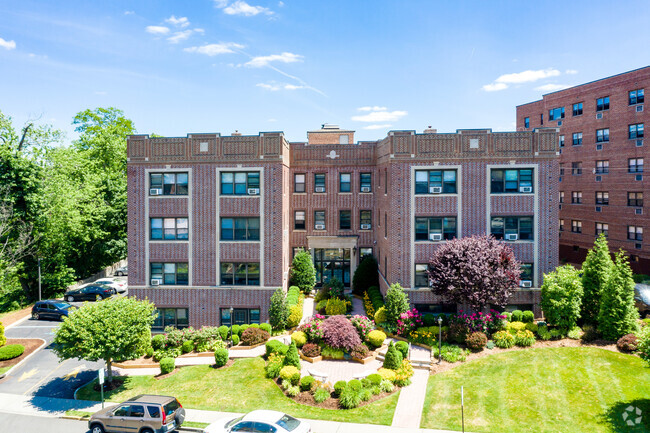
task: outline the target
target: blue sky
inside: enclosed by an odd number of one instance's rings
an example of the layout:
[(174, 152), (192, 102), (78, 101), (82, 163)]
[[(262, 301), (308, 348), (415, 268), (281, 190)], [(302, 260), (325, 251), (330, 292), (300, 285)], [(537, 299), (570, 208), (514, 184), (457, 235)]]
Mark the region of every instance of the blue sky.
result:
[(420, 132), (429, 125), (441, 132), (488, 127), (501, 131), (514, 129), (516, 105), (536, 100), (550, 91), (650, 65), (650, 46), (647, 39), (650, 5), (648, 1), (473, 1), (316, 1), (216, 0), (168, 1), (0, 1), (0, 110), (13, 117), (17, 125), (36, 117), (65, 131), (69, 139), (74, 139), (72, 117), (82, 109), (115, 105), (134, 121), (138, 132), (180, 137), (192, 132), (221, 132), (224, 136), (237, 130), (245, 134), (282, 130), (290, 141), (305, 141), (307, 130), (318, 129), (322, 123), (333, 123), (357, 131), (357, 140), (379, 140), (391, 129), (414, 129)]

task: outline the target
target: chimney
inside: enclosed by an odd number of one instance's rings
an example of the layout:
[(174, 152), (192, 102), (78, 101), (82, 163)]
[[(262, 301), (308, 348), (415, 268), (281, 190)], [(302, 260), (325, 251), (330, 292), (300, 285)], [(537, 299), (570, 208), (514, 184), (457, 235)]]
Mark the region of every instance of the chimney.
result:
[(242, 133), (241, 133), (237, 130), (230, 135), (232, 136), (242, 136)]
[(432, 128), (432, 126), (428, 126), (423, 132), (425, 134), (435, 134), (437, 133), (437, 129)]

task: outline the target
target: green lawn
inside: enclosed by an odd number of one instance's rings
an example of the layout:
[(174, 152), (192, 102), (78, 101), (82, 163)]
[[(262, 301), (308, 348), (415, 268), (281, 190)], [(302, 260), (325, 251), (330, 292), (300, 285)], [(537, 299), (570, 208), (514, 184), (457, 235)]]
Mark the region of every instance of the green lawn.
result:
[[(485, 357), (437, 375), (431, 376), (428, 383), (426, 399), (421, 427), (457, 430), (461, 429), (460, 389), (464, 386), (465, 430), (475, 432), (490, 432), (501, 431), (510, 433), (529, 432), (597, 433), (614, 432), (638, 433), (650, 431), (650, 369), (640, 358), (596, 348), (540, 348), (503, 353)], [(630, 405), (642, 410), (642, 419), (639, 425), (629, 426), (624, 423), (623, 414)]]
[(0, 367), (0, 374), (2, 374), (8, 371), (11, 367), (12, 366), (8, 366), (6, 367)]
[[(277, 385), (264, 377), (264, 361), (260, 358), (238, 359), (230, 368), (217, 370), (206, 365), (181, 368), (179, 372), (165, 379), (157, 380), (151, 376), (136, 376), (127, 378), (123, 387), (111, 392), (105, 393), (105, 399), (120, 402), (139, 394), (152, 394), (173, 395), (187, 408), (232, 412), (246, 412), (256, 409), (271, 409), (285, 412), (297, 417), (347, 422), (391, 425), (399, 392), (361, 408), (349, 410), (329, 410), (299, 404), (284, 395)], [(99, 392), (93, 391), (90, 384), (77, 391), (77, 399), (100, 401)]]

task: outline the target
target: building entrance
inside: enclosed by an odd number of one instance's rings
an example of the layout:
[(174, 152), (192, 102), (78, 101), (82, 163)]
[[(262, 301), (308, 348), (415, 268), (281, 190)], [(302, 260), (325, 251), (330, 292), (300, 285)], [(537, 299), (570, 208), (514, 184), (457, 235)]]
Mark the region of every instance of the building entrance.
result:
[(345, 287), (350, 287), (350, 248), (330, 248), (324, 249), (314, 248), (314, 263), (316, 270), (316, 285), (321, 286), (332, 278), (336, 278), (343, 283)]

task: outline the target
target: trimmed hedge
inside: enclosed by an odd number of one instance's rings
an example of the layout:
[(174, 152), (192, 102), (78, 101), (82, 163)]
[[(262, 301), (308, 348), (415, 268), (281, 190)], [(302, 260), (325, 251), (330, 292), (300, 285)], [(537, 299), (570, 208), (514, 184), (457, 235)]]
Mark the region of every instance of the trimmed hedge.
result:
[(305, 376), (300, 379), (299, 385), (300, 383), (300, 390), (303, 391), (310, 391), (315, 381), (314, 377), (310, 376)]
[(383, 306), (384, 306), (384, 299), (378, 286), (373, 286), (369, 288), (367, 292), (370, 300), (375, 310), (376, 311)]
[(280, 355), (286, 355), (289, 346), (285, 344), (278, 340), (268, 340), (265, 345), (266, 349), (266, 354), (267, 358), (271, 353), (276, 353)]
[(288, 290), (286, 297), (286, 301), (287, 307), (290, 307), (298, 304), (299, 297), (300, 293), (300, 289), (296, 286), (291, 286)]
[(4, 346), (0, 347), (0, 361), (12, 359), (20, 356), (24, 353), (25, 349), (24, 345), (16, 344), (11, 344)]
[(307, 335), (302, 331), (296, 331), (291, 335), (291, 339), (293, 343), (295, 343), (297, 347), (302, 347), (307, 341)]
[(402, 355), (402, 359), (407, 359), (408, 357), (409, 344), (407, 342), (403, 341), (398, 341), (395, 343), (395, 347)]
[(379, 347), (382, 345), (386, 338), (386, 334), (384, 332), (377, 330), (373, 330), (368, 334), (367, 338), (367, 342), (375, 348)]
[(172, 372), (175, 368), (175, 358), (167, 357), (162, 359), (161, 359), (159, 364), (160, 366), (161, 374), (167, 374)]
[(224, 348), (219, 348), (214, 351), (215, 364), (217, 368), (224, 366), (228, 362), (229, 356), (228, 350)]
[(152, 337), (151, 341), (151, 345), (154, 350), (155, 351), (163, 349), (165, 341), (165, 336), (162, 334), (157, 334)]

